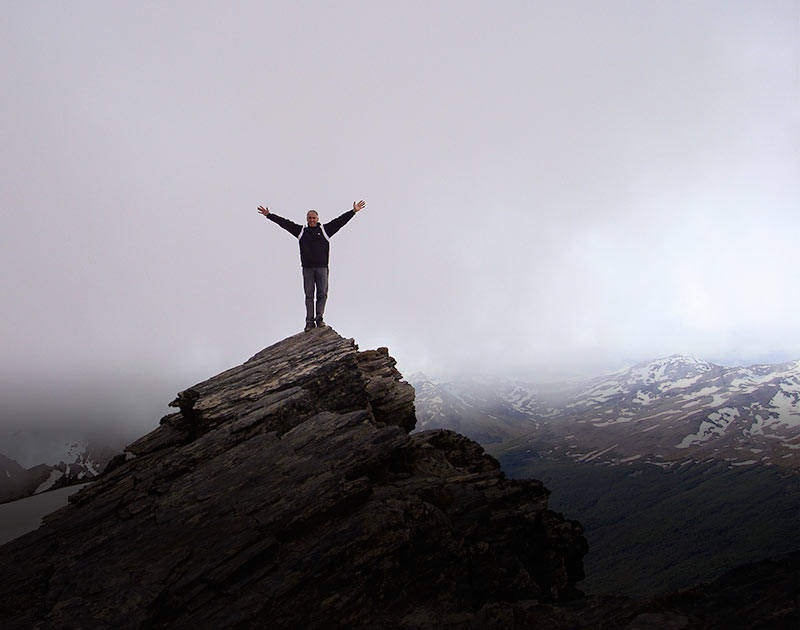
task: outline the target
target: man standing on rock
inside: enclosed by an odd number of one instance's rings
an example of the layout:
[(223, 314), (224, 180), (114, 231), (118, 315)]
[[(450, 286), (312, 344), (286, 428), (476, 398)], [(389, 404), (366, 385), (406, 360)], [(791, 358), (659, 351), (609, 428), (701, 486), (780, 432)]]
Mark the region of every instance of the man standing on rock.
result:
[(326, 325), (323, 318), (328, 293), (329, 259), (329, 239), (345, 225), (358, 212), (365, 207), (365, 202), (362, 200), (353, 204), (354, 208), (325, 224), (320, 224), (318, 213), (314, 210), (309, 210), (306, 217), (308, 224), (304, 227), (269, 211), (268, 207), (258, 206), (258, 212), (287, 230), (299, 240), (306, 308), (306, 331)]

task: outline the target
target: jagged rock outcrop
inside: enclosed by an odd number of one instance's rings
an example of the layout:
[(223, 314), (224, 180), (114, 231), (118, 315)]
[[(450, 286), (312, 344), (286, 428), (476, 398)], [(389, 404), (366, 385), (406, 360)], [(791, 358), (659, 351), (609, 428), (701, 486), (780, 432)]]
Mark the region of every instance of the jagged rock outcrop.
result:
[(165, 417), (157, 429), (131, 445), (99, 480), (73, 497), (72, 504), (46, 518), (43, 527), (0, 548), (0, 628), (20, 628), (476, 628), (502, 619), (519, 602), (559, 600), (575, 595), (587, 546), (580, 525), (546, 509), (548, 492), (537, 480), (506, 480), (495, 461), (474, 442), (445, 430), (408, 435), (414, 425), (413, 388), (402, 380), (385, 348), (365, 352), (330, 329), (318, 329), (291, 337), (259, 353), (245, 363), (184, 391), (171, 404), (180, 411)]

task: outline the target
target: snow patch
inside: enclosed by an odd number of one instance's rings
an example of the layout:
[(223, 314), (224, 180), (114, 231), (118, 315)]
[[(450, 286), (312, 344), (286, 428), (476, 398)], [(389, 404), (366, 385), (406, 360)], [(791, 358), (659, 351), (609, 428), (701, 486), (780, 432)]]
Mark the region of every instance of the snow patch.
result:
[(669, 410), (661, 412), (641, 418), (640, 417), (640, 421), (645, 421), (657, 418), (662, 416), (675, 414), (677, 412), (674, 410)]
[(697, 383), (697, 381), (703, 377), (705, 373), (700, 373), (693, 377), (680, 379), (676, 381), (664, 383), (659, 386), (659, 391), (666, 392), (676, 389), (685, 389)]
[(593, 427), (604, 427), (616, 424), (627, 423), (631, 422), (634, 418), (630, 416), (617, 417), (617, 418), (613, 420), (603, 421), (599, 418), (592, 419)]
[(722, 408), (708, 415), (706, 420), (702, 421), (696, 433), (685, 436), (681, 442), (674, 447), (681, 449), (707, 442), (715, 436), (722, 435), (735, 418), (740, 416), (739, 410), (735, 408)]
[(787, 395), (784, 391), (778, 391), (768, 403), (768, 407), (777, 409), (778, 413), (778, 419), (780, 423), (789, 427), (793, 427), (800, 426), (800, 406), (798, 406), (798, 394)]
[(633, 404), (647, 405), (658, 400), (658, 397), (653, 395), (649, 392), (641, 390), (637, 390), (636, 397), (632, 401)]
[(605, 449), (601, 451), (597, 450), (592, 451), (586, 454), (577, 456), (575, 460), (582, 462), (588, 462), (593, 460), (610, 451), (619, 446), (618, 444), (614, 444), (614, 445)]
[(719, 393), (712, 395), (712, 400), (709, 406), (715, 407), (719, 407), (727, 402), (727, 395)]
[(774, 433), (773, 428), (780, 424), (780, 420), (772, 417), (763, 417), (759, 414), (755, 415), (755, 421), (750, 426), (750, 427), (743, 430), (743, 435), (746, 437), (757, 436), (755, 435), (767, 436), (767, 429)]
[(702, 397), (712, 395), (718, 392), (720, 388), (717, 386), (707, 386), (702, 388), (696, 392), (689, 395), (694, 398)]

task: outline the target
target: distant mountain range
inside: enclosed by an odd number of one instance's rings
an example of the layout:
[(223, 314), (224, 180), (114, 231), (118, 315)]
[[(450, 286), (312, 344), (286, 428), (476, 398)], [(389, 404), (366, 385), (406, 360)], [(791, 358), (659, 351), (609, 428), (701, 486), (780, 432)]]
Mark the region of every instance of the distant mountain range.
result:
[(724, 367), (686, 356), (676, 355), (636, 365), (619, 373), (571, 385), (548, 386), (493, 377), (439, 380), (418, 373), (407, 378), (416, 390), (417, 429), (450, 428), (479, 441), (511, 477), (540, 479), (552, 492), (551, 505), (583, 523), (590, 548), (586, 558), (587, 589), (594, 592), (623, 591), (646, 597), (710, 579), (739, 564), (800, 548), (800, 362), (746, 367)]
[[(543, 388), (491, 378), (450, 384), (417, 377), (419, 423), (460, 424), (483, 435), (502, 468), (477, 443), (449, 430), (412, 432), (417, 420), (412, 387), (404, 383), (387, 348), (364, 351), (329, 328), (316, 328), (263, 349), (246, 362), (180, 392), (156, 429), (127, 445), (124, 455), (33, 530), (32, 505), (65, 496), (66, 489), (0, 506), (0, 626), (5, 630), (86, 626), (154, 628), (266, 627), (278, 629), (347, 627), (620, 629), (707, 628), (796, 628), (800, 555), (797, 549), (800, 477), (792, 467), (772, 464), (772, 450), (753, 465), (715, 455), (717, 432), (697, 437), (699, 428), (687, 423), (665, 445), (692, 458), (671, 460), (637, 438), (609, 449), (590, 445), (583, 436), (610, 429), (640, 434), (632, 417), (651, 424), (672, 416), (658, 405), (710, 371), (674, 357), (576, 387)], [(771, 415), (778, 392), (791, 392), (781, 379), (775, 392), (765, 391), (749, 433), (776, 434), (792, 453), (791, 413)], [(71, 456), (89, 472), (101, 469), (93, 450), (77, 441)], [(733, 403), (710, 393), (705, 419)], [(4, 458), (0, 478), (21, 475), (24, 468)], [(700, 413), (687, 399), (677, 407)], [(33, 491), (48, 487), (49, 474)]]
[(103, 444), (97, 444), (82, 440), (64, 443), (62, 456), (57, 464), (40, 464), (27, 469), (6, 455), (0, 454), (0, 503), (11, 501), (90, 480), (99, 475), (108, 463), (119, 451), (113, 447)]
[(491, 378), (456, 381), (437, 381), (417, 372), (407, 380), (416, 388), (417, 430), (440, 427), (453, 428), (487, 445), (534, 434), (538, 450), (563, 455), (578, 461), (622, 465), (637, 461), (668, 467), (699, 461), (718, 460), (733, 466), (764, 465), (800, 470), (800, 362), (744, 367), (724, 367), (686, 356), (677, 355), (639, 364), (621, 372), (574, 385), (558, 387), (545, 387), (519, 381), (506, 381)]

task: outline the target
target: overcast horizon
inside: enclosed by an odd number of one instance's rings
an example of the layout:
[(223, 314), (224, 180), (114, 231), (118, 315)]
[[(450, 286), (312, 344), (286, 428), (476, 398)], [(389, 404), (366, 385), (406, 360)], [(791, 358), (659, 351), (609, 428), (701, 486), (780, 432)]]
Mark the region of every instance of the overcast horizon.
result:
[(297, 240), (256, 212), (259, 205), (299, 223), (312, 207), (326, 223), (364, 198), (367, 207), (332, 238), (327, 322), (363, 349), (387, 346), (404, 374), (490, 373), (537, 381), (586, 378), (679, 352), (728, 366), (800, 360), (796, 240), (800, 225), (800, 0), (756, 2), (599, 2), (168, 2), (5, 3), (0, 25), (3, 230), (0, 239), (3, 302), (0, 370), (3, 424), (76, 423), (153, 427), (176, 392), (240, 363), (267, 346), (303, 330), (304, 311)]

